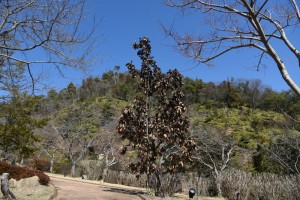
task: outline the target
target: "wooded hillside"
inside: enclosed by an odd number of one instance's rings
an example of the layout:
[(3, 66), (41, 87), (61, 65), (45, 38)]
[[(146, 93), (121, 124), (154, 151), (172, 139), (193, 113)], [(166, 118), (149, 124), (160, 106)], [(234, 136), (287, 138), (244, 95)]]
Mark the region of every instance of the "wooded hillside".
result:
[[(1, 104), (1, 123), (0, 130), (2, 159), (20, 162), (27, 159), (36, 164), (39, 160), (48, 163), (40, 166), (43, 170), (74, 175), (86, 174), (94, 167), (95, 174), (89, 174), (95, 179), (100, 179), (106, 176), (108, 169), (126, 170), (128, 164), (136, 159), (134, 151), (124, 157), (120, 155), (121, 148), (124, 144), (117, 133), (116, 129), (122, 110), (125, 106), (131, 106), (132, 101), (143, 94), (137, 91), (139, 82), (128, 73), (118, 72), (118, 66), (115, 69), (107, 72), (100, 77), (90, 77), (84, 80), (81, 85), (76, 86), (72, 83), (60, 91), (50, 90), (47, 95), (32, 97), (22, 94), (16, 94), (12, 100)], [(197, 147), (192, 158), (193, 164), (184, 166), (186, 172), (191, 172), (206, 176), (221, 172), (226, 169), (234, 169), (245, 170), (249, 172), (266, 172), (278, 174), (299, 174), (300, 165), (298, 161), (300, 148), (299, 143), (300, 134), (299, 129), (299, 123), (300, 99), (291, 91), (277, 92), (266, 86), (259, 80), (227, 80), (220, 83), (209, 83), (184, 77), (182, 90), (190, 124), (189, 130), (192, 138), (196, 142)], [(101, 164), (96, 163), (100, 160), (105, 161)], [(94, 164), (89, 163), (94, 160)]]

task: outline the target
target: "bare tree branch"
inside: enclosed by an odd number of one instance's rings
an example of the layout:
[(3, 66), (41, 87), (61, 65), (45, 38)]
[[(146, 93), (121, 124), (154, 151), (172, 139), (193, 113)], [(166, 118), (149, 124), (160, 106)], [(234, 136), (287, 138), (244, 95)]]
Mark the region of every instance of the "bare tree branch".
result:
[[(95, 22), (90, 22), (92, 23), (88, 30), (82, 30), (82, 23), (88, 19), (84, 14), (86, 11), (86, 0), (12, 0), (8, 1), (1, 1), (0, 11), (2, 14), (0, 17), (0, 58), (20, 62), (27, 64), (28, 73), (33, 82), (33, 79), (29, 69), (35, 64), (47, 64), (54, 65), (59, 68), (66, 67), (72, 67), (77, 69), (86, 70), (90, 63), (91, 59), (90, 57), (94, 42), (93, 35), (96, 26)], [(39, 56), (38, 53), (44, 53), (45, 56)], [(34, 82), (32, 88), (35, 88)]]
[[(164, 28), (165, 33), (174, 39), (177, 44), (178, 50), (186, 56), (193, 58), (201, 63), (210, 64), (211, 61), (233, 50), (244, 48), (255, 48), (263, 53), (260, 55), (269, 55), (275, 63), (282, 77), (292, 90), (300, 96), (300, 88), (291, 77), (289, 72), (286, 67), (283, 57), (279, 54), (280, 49), (275, 48), (273, 41), (283, 42), (283, 46), (289, 50), (300, 65), (300, 52), (286, 34), (286, 29), (298, 26), (300, 22), (299, 18), (300, 14), (296, 0), (291, 0), (272, 2), (268, 0), (260, 1), (248, 1), (244, 0), (236, 1), (210, 0), (167, 0), (166, 3), (169, 6), (181, 9), (191, 9), (199, 11), (204, 18), (205, 22), (209, 22), (210, 28), (210, 32), (203, 36), (178, 35), (173, 29)], [(263, 61), (263, 56), (259, 57), (259, 66)]]
[(300, 13), (298, 5), (296, 1), (294, 0), (289, 0), (293, 7), (295, 11), (299, 21), (300, 23)]
[(299, 161), (300, 155), (300, 143), (299, 132), (294, 132), (290, 130), (285, 130), (288, 132), (284, 135), (282, 135), (274, 138), (269, 148), (263, 148), (268, 152), (269, 152), (271, 156), (270, 157), (276, 162), (280, 164), (287, 173), (298, 174), (299, 176), (300, 172), (300, 165)]

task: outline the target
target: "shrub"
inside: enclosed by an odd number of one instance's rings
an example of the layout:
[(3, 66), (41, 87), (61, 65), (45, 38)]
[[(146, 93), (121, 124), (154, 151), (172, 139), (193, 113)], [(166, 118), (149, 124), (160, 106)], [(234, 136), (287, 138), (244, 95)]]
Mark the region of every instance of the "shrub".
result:
[(30, 162), (29, 161), (28, 167), (41, 171), (49, 171), (50, 167), (50, 161), (47, 160), (43, 158), (33, 157)]
[(48, 184), (50, 180), (49, 176), (40, 171), (31, 169), (24, 167), (14, 166), (5, 162), (0, 162), (0, 174), (7, 173), (9, 173), (9, 178), (12, 178), (18, 180), (35, 176), (38, 176), (40, 184), (44, 185), (48, 185)]
[(104, 179), (104, 182), (110, 183), (119, 184), (136, 187), (146, 187), (146, 175), (144, 174), (139, 177), (139, 179), (136, 178), (136, 175), (134, 175), (128, 172), (124, 171), (107, 170), (107, 174)]
[(248, 200), (249, 198), (251, 199), (255, 198), (253, 196), (256, 192), (253, 191), (254, 187), (254, 180), (252, 175), (251, 174), (244, 171), (237, 170), (233, 170), (231, 171), (227, 171), (222, 174), (222, 187), (221, 185), (222, 196), (227, 198), (228, 199), (237, 199), (237, 193), (240, 199), (243, 199)]
[(67, 174), (70, 172), (71, 167), (69, 163), (67, 163), (57, 162), (56, 164), (55, 162), (54, 169), (54, 173)]
[[(223, 172), (221, 179), (222, 181), (221, 192), (222, 190), (222, 196), (229, 200), (237, 199), (237, 193), (240, 199), (247, 200), (252, 200), (260, 198), (262, 199), (291, 200), (298, 200), (300, 196), (300, 176), (294, 175), (288, 175), (282, 176), (274, 174), (268, 173), (263, 173), (253, 174), (240, 170), (227, 170)], [(197, 195), (204, 196), (212, 196), (216, 195), (216, 184), (212, 177), (198, 177), (193, 174), (186, 174), (183, 183), (183, 190), (186, 191), (191, 187), (196, 188)]]
[[(161, 187), (160, 189), (163, 194), (163, 196), (167, 196), (171, 197), (177, 192), (182, 192), (182, 182), (180, 176), (176, 174), (173, 175), (169, 174), (163, 174), (161, 180)], [(157, 179), (153, 178), (154, 174), (150, 175), (149, 187), (153, 190), (156, 185), (156, 183)]]
[[(143, 174), (137, 179), (136, 175), (130, 173), (125, 171), (108, 170), (107, 174), (104, 179), (104, 181), (110, 183), (119, 184), (136, 187), (141, 187), (145, 188), (146, 186), (147, 178), (145, 174)], [(165, 194), (163, 195), (172, 196), (176, 192), (181, 192), (182, 190), (182, 183), (181, 178), (179, 175), (175, 175), (165, 174), (167, 175), (162, 175), (161, 184), (161, 191)], [(155, 175), (151, 175), (150, 177), (149, 186), (152, 190), (155, 187), (156, 183), (155, 184), (156, 179), (152, 177)]]
[(238, 190), (240, 199), (251, 200), (261, 198), (266, 199), (287, 200), (295, 200), (299, 199), (300, 193), (300, 187), (299, 183), (300, 179), (300, 176), (283, 176), (267, 173), (263, 173), (252, 175), (252, 174), (237, 170), (228, 171), (222, 175), (222, 195), (228, 199), (234, 199), (235, 194)]
[(299, 183), (300, 179), (300, 176), (291, 175), (289, 176), (281, 176), (273, 174), (267, 173), (262, 173), (264, 174), (259, 174), (254, 176), (255, 190), (256, 191), (263, 196), (269, 199), (284, 200), (288, 199), (291, 200), (298, 200), (300, 196), (300, 187)]
[(104, 168), (104, 163), (103, 161), (93, 160), (84, 160), (79, 163), (78, 170), (80, 170), (80, 176), (85, 175), (87, 175), (89, 180), (98, 180), (102, 179), (102, 176)]
[(195, 173), (191, 173), (189, 174), (185, 174), (183, 179), (182, 182), (182, 189), (186, 194), (188, 190), (189, 191), (190, 188), (194, 188), (195, 189), (198, 196), (209, 196), (214, 197), (212, 196), (217, 196), (217, 190), (215, 182), (212, 177), (207, 177), (199, 176), (199, 175)]
[(50, 180), (49, 176), (40, 171), (35, 170), (35, 175), (39, 177), (39, 183), (42, 185), (48, 185), (48, 184)]

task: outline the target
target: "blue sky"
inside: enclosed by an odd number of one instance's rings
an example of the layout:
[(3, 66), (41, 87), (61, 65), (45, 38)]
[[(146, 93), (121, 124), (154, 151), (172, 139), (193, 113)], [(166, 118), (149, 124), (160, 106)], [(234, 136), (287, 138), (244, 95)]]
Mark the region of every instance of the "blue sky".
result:
[[(199, 65), (190, 58), (184, 57), (173, 48), (174, 42), (171, 38), (166, 37), (161, 27), (160, 23), (168, 27), (174, 24), (174, 29), (182, 33), (199, 33), (206, 31), (201, 22), (201, 16), (194, 14), (184, 16), (175, 8), (171, 8), (164, 5), (162, 0), (90, 0), (87, 6), (89, 17), (95, 15), (96, 19), (101, 21), (96, 33), (97, 41), (94, 53), (96, 59), (92, 66), (91, 71), (88, 75), (97, 76), (101, 76), (102, 73), (114, 68), (117, 65), (121, 66), (121, 71), (127, 71), (125, 64), (132, 60), (138, 67), (140, 62), (131, 46), (133, 42), (138, 40), (141, 37), (146, 36), (150, 38), (152, 47), (152, 54), (163, 71), (176, 68), (185, 76), (201, 79), (207, 82), (211, 81), (218, 83), (222, 81), (233, 77), (237, 79), (261, 79), (265, 85), (269, 86), (278, 91), (290, 89), (282, 79), (279, 72), (271, 59), (266, 60), (267, 67), (257, 72), (254, 66), (257, 62), (259, 53), (249, 50), (242, 50), (231, 53), (219, 58), (213, 62), (214, 66), (210, 67), (201, 64)], [(59, 90), (67, 86), (71, 81), (80, 86), (82, 79), (87, 76), (80, 72), (71, 69), (65, 70), (67, 78), (61, 78), (57, 79), (58, 74), (53, 73), (49, 79), (50, 84), (55, 88)], [(300, 84), (299, 67), (294, 61), (291, 61), (291, 75), (299, 85)], [(296, 39), (296, 47), (299, 47), (300, 39)], [(296, 34), (293, 34), (294, 39)]]

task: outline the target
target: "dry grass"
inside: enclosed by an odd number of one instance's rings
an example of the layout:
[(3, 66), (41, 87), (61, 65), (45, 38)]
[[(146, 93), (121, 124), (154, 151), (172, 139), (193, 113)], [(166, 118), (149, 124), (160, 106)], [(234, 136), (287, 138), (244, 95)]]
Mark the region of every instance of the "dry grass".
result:
[(38, 186), (31, 187), (13, 188), (12, 189), (17, 198), (17, 200), (49, 200), (55, 193), (55, 189), (50, 183), (49, 186), (38, 185)]
[[(32, 178), (23, 179), (17, 182), (14, 181), (10, 183), (11, 187), (10, 188), (15, 195), (17, 199), (18, 200), (49, 200), (55, 195), (56, 191), (56, 190), (53, 185), (49, 184), (48, 186), (40, 185), (38, 181), (38, 177), (30, 177)], [(0, 199), (4, 199), (4, 198), (1, 192), (0, 193)]]

